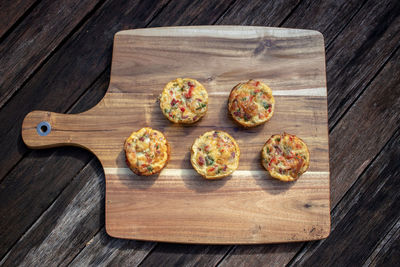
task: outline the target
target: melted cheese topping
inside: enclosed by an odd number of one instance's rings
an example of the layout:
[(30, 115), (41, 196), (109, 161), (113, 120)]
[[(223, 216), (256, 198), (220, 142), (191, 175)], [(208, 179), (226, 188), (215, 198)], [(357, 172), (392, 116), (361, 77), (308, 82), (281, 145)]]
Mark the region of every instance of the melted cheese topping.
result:
[(144, 127), (138, 131), (133, 133), (126, 139), (124, 147), (125, 151), (127, 164), (131, 169), (134, 172), (139, 175), (151, 175), (160, 172), (166, 165), (169, 158), (169, 145), (164, 135), (158, 131), (148, 127)]
[(165, 87), (160, 97), (160, 107), (164, 115), (171, 121), (175, 123), (185, 123), (187, 124), (196, 122), (206, 113), (208, 106), (208, 95), (206, 89), (197, 80), (186, 78), (183, 79), (179, 78), (168, 83)]
[(205, 178), (210, 179), (222, 178), (232, 173), (237, 169), (239, 164), (240, 150), (234, 138), (225, 132), (219, 131), (209, 131), (197, 138), (194, 143), (191, 150), (191, 162), (196, 171)]
[(274, 111), (275, 101), (270, 88), (265, 84), (259, 81), (250, 80), (245, 83), (240, 83), (233, 88), (230, 94), (228, 104), (228, 108), (233, 118), (242, 125), (248, 127), (252, 127), (263, 123), (269, 120), (272, 116)]
[(283, 135), (274, 135), (267, 141), (262, 150), (262, 163), (265, 169), (268, 170), (271, 176), (283, 181), (292, 181), (296, 180), (308, 169), (310, 157), (308, 149), (305, 143), (299, 138), (294, 135), (284, 133)]

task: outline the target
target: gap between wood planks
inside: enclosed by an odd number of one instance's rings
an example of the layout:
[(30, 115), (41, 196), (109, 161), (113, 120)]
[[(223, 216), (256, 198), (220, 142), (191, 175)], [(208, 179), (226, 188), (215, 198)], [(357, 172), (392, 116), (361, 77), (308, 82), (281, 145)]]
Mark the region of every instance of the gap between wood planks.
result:
[(23, 81), (20, 86), (19, 86), (13, 90), (5, 92), (5, 96), (1, 96), (0, 101), (0, 110), (15, 96), (17, 92), (27, 84), (30, 80), (48, 61), (77, 31), (81, 28), (83, 24), (85, 24), (88, 19), (104, 4), (106, 0), (99, 0), (99, 2), (85, 15), (83, 17), (71, 30), (65, 37), (61, 39), (60, 43), (51, 51), (40, 60), (42, 60), (31, 72), (27, 77), (23, 79)]
[[(23, 88), (47, 62), (51, 59), (53, 55), (57, 53), (66, 42), (77, 32), (82, 31), (81, 29), (86, 22), (108, 1), (106, 0), (102, 0), (96, 4), (92, 10), (86, 14), (83, 18), (59, 44), (55, 48), (52, 52), (48, 54), (41, 64), (39, 64), (37, 68), (33, 71), (31, 75), (25, 79), (21, 85), (13, 95), (13, 97), (10, 97), (3, 106), (0, 102), (0, 113), (2, 108), (6, 106), (21, 88)], [(17, 166), (19, 162), (28, 155), (29, 150), (25, 151), (21, 158), (0, 178), (0, 184), (6, 176)], [(152, 22), (171, 0), (169, 0), (164, 6), (159, 9), (161, 10), (156, 11), (153, 17), (145, 26), (146, 27)], [(91, 85), (95, 83), (98, 78), (108, 69), (110, 68), (110, 63), (94, 80), (87, 88), (90, 88)], [(80, 94), (80, 95), (73, 103), (70, 107), (77, 103), (87, 89)], [(65, 112), (69, 112), (68, 108)]]
[[(25, 157), (31, 153), (32, 153), (32, 150), (28, 150), (21, 158), (17, 163), (13, 165), (13, 166), (7, 173), (7, 174), (0, 179), (0, 184), (5, 177), (15, 169), (19, 162), (21, 162)], [(81, 94), (73, 103), (67, 110), (67, 113), (71, 112), (76, 105), (78, 104), (81, 99), (87, 93), (87, 89), (81, 93)], [(108, 67), (101, 71), (101, 72), (87, 88), (89, 88), (93, 85), (99, 80), (103, 77), (109, 68), (109, 64)], [(70, 184), (72, 180), (72, 178), (70, 182), (69, 182), (65, 185), (57, 196), (48, 206), (38, 217), (38, 218), (56, 201), (58, 197)], [(161, 7), (159, 11), (155, 13), (153, 17), (151, 19), (145, 26), (146, 27), (151, 24), (154, 20), (167, 5), (171, 0), (170, 0), (162, 7)], [(27, 227), (27, 231), (24, 232), (19, 239), (17, 239), (7, 251), (4, 255), (7, 255), (12, 248), (17, 244), (20, 239), (32, 226), (35, 222), (35, 220), (32, 224)], [(76, 175), (80, 173), (91, 161), (94, 157), (94, 155), (91, 155), (92, 158), (76, 173)], [(49, 57), (42, 63), (44, 64), (51, 58)], [(82, 26), (86, 21), (82, 22), (80, 22), (79, 25)], [(92, 10), (91, 14), (93, 14), (95, 11)], [(88, 18), (85, 17), (87, 21)], [(3, 256), (1, 259), (5, 258)], [(54, 53), (50, 54), (53, 55)], [(103, 3), (105, 2), (104, 0)]]
[[(377, 77), (387, 63), (392, 58), (399, 47), (398, 45), (391, 53), (389, 57), (387, 58), (379, 69), (377, 73), (376, 72), (373, 76), (363, 88), (363, 89), (359, 94), (355, 100), (351, 102), (351, 104), (346, 109), (340, 117), (333, 126), (329, 128), (329, 132), (333, 131), (333, 130), (336, 126), (348, 112), (353, 105), (362, 95), (375, 78)], [(328, 53), (328, 48), (329, 50), (332, 46), (332, 45), (336, 39), (344, 30), (350, 23), (354, 18), (359, 11), (360, 11), (367, 1), (364, 1), (360, 7), (357, 10), (351, 17), (345, 25), (340, 31), (339, 33), (335, 35), (331, 42), (326, 45), (327, 49), (326, 53)], [(228, 252), (220, 260), (217, 264), (217, 266), (228, 256), (233, 249), (231, 247)], [(364, 169), (364, 173), (374, 161), (377, 157), (380, 152), (384, 149), (382, 148), (370, 163), (367, 168)], [(307, 243), (301, 247), (299, 251), (295, 256), (295, 257), (304, 250), (307, 244)], [(361, 176), (362, 174), (356, 178), (352, 186), (350, 187), (353, 187)], [(339, 203), (344, 197), (344, 196), (337, 202)], [(385, 144), (384, 148), (386, 146), (389, 141)], [(345, 194), (349, 193), (350, 189)], [(336, 208), (338, 204), (334, 206)], [(340, 107), (337, 108), (340, 109)]]
[[(332, 232), (341, 221), (350, 211), (352, 207), (349, 207), (344, 213), (342, 209), (338, 210), (342, 200), (348, 198), (354, 191), (360, 178), (368, 172), (371, 167), (377, 160), (387, 148), (389, 146), (394, 142), (398, 134), (400, 127), (398, 127), (392, 135), (370, 162), (360, 174), (355, 181), (338, 202), (331, 210), (331, 218), (337, 217), (340, 212), (340, 220), (332, 220), (331, 229)], [(319, 246), (321, 244), (325, 242), (325, 238), (324, 240), (317, 240), (319, 241), (305, 243), (292, 259), (290, 261), (286, 266), (292, 266), (301, 261), (307, 251), (311, 248), (315, 246)], [(389, 233), (396, 223), (394, 223), (393, 226), (388, 229), (385, 236)]]
[[(386, 62), (385, 63), (386, 65)], [(347, 111), (346, 110), (346, 112), (347, 112)]]
[(363, 267), (366, 266), (372, 266), (370, 265), (376, 266), (381, 254), (383, 253), (386, 254), (387, 250), (391, 247), (396, 240), (399, 240), (400, 236), (400, 218), (399, 218), (387, 234), (381, 240), (367, 260), (363, 263)]
[(400, 45), (396, 47), (390, 55), (384, 62), (382, 65), (369, 81), (367, 83), (363, 89), (361, 91), (351, 103), (345, 110), (338, 118), (336, 122), (330, 127), (329, 128), (329, 132), (333, 131), (333, 130), (336, 126), (350, 109), (358, 100), (378, 75), (379, 75), (386, 65), (391, 59), (395, 54), (400, 47)]
[[(169, 1), (165, 3), (163, 7), (161, 7), (159, 11), (155, 13), (153, 17), (151, 19), (145, 26), (146, 27), (151, 24), (164, 9), (170, 1)], [(107, 70), (109, 68), (109, 64), (108, 67), (103, 70), (92, 83), (93, 84), (97, 82), (97, 80), (99, 80)], [(86, 94), (86, 90), (85, 92), (84, 90), (80, 97), (79, 96), (69, 109), (71, 110), (76, 104), (76, 103), (80, 101), (82, 96)], [(222, 13), (224, 14), (226, 11), (226, 10)], [(216, 21), (218, 18), (217, 16)], [(16, 166), (12, 167), (15, 168), (15, 167)], [(84, 167), (81, 169), (82, 170)], [(66, 188), (65, 186), (64, 189)], [(51, 203), (50, 204), (51, 206)]]
[[(76, 172), (68, 182), (63, 187), (57, 194), (54, 198), (54, 202), (53, 200), (47, 207), (31, 224), (27, 226), (27, 230), (23, 232), (20, 236), (8, 249), (4, 255), (0, 259), (0, 261), (7, 257), (7, 256), (18, 243), (24, 236), (35, 224), (40, 217), (48, 211), (57, 200), (67, 189), (78, 175), (90, 164), (96, 159), (92, 155), (88, 162), (86, 162), (84, 166)], [(75, 102), (73, 105), (68, 108), (69, 111), (73, 109), (76, 104)], [(18, 165), (16, 165), (9, 171), (11, 172)], [(26, 154), (28, 155), (34, 152), (28, 151)], [(87, 93), (87, 91), (85, 91), (83, 95)], [(94, 83), (97, 83), (97, 78), (96, 80)], [(53, 155), (57, 152), (53, 152), (53, 154), (51, 155)], [(19, 161), (21, 161), (25, 158), (21, 158), (21, 160)], [(50, 155), (49, 158), (51, 157)]]
[(8, 29), (6, 29), (0, 37), (0, 44), (5, 40), (14, 29), (24, 20), (39, 3), (42, 0), (36, 0), (38, 1), (33, 1), (33, 3), (29, 6), (26, 9), (14, 22)]
[[(361, 175), (362, 175), (366, 172), (376, 159), (378, 157), (374, 156), (369, 162), (371, 163), (367, 165), (367, 169), (362, 169), (365, 170), (361, 172), (360, 175), (357, 175), (358, 179), (354, 180), (354, 181), (351, 186), (350, 184), (348, 188), (351, 188), (346, 190), (347, 193), (342, 196), (336, 203), (340, 204), (347, 195), (354, 189), (354, 185), (356, 185), (360, 180)], [(388, 69), (387, 65), (385, 70), (386, 76), (385, 74), (381, 72), (379, 76), (381, 78), (376, 80), (380, 81), (378, 83), (378, 84), (382, 84), (382, 80), (383, 80), (390, 74), (388, 70), (390, 67)], [(393, 136), (393, 132), (396, 133), (396, 131), (400, 131), (398, 127), (394, 127), (393, 131), (391, 129), (389, 138), (385, 137), (385, 140), (390, 140)], [(369, 98), (371, 98), (371, 92), (374, 92), (373, 86), (376, 86), (372, 83), (369, 87), (368, 91), (367, 91), (370, 96)], [(395, 62), (398, 57), (399, 53), (398, 52), (400, 51), (397, 51), (396, 58), (391, 57), (391, 63)], [(376, 155), (382, 152), (383, 149), (379, 149), (376, 154), (375, 151), (373, 155)], [(309, 244), (315, 244), (315, 242), (311, 243), (308, 243), (306, 248), (308, 249), (311, 245)], [(301, 253), (303, 253), (306, 251), (303, 246)], [(384, 144), (384, 147), (388, 145), (388, 141)], [(378, 104), (378, 108), (382, 108), (383, 107)], [(336, 217), (332, 214), (332, 218)], [(322, 243), (326, 241), (318, 241)], [(393, 86), (392, 82), (390, 86)], [(307, 251), (308, 254), (311, 251)], [(371, 101), (367, 102), (370, 103)], [(338, 205), (334, 206), (337, 207)]]
[[(79, 101), (81, 99), (76, 100)], [(84, 166), (83, 168), (85, 168)], [(217, 17), (217, 19), (218, 19), (218, 18)], [(151, 22), (150, 21), (150, 23), (151, 23)], [(100, 74), (100, 76), (101, 76), (101, 75)], [(90, 163), (89, 162), (89, 164), (90, 164)]]
[[(354, 18), (360, 11), (364, 6), (368, 0), (363, 0), (362, 4), (357, 9), (350, 17), (346, 24), (337, 32), (333, 38), (334, 39), (336, 39), (344, 30)], [(326, 52), (330, 49), (333, 42), (331, 42), (327, 45), (326, 46)]]
[[(88, 23), (67, 41), (63, 48), (58, 50), (38, 72), (27, 83), (19, 92), (16, 97), (11, 99), (7, 106), (3, 106), (3, 118), (7, 112), (13, 112), (12, 110), (21, 99), (25, 101), (34, 101), (29, 104), (30, 108), (25, 108), (20, 112), (15, 111), (18, 123), (12, 125), (8, 120), (6, 126), (10, 128), (8, 133), (10, 141), (6, 146), (7, 149), (15, 149), (3, 160), (5, 167), (0, 169), (1, 177), (21, 158), (26, 151), (26, 146), (17, 138), (12, 138), (20, 135), (20, 131), (19, 126), (22, 122), (24, 113), (28, 113), (32, 108), (46, 106), (48, 102), (42, 99), (50, 101), (59, 94), (70, 97), (66, 102), (72, 103), (77, 97), (97, 75), (98, 71), (106, 67), (111, 56), (111, 34), (118, 29), (123, 29), (123, 26), (130, 25), (130, 28), (142, 27), (169, 1), (163, 0), (153, 4), (149, 4), (142, 1), (132, 1), (131, 4), (124, 4), (124, 9), (126, 9), (138, 19), (131, 18), (131, 16), (113, 16), (114, 14), (105, 12), (103, 7), (110, 8), (117, 12), (120, 12), (114, 1), (106, 1), (102, 8), (94, 16), (94, 18), (102, 18), (106, 17), (110, 22), (102, 21), (99, 27), (94, 22), (98, 22), (98, 20), (89, 20)], [(75, 88), (69, 95), (61, 92), (62, 91), (54, 88), (54, 93), (50, 91), (49, 92), (39, 93), (42, 98), (33, 96), (32, 90), (42, 90), (39, 83), (43, 83), (55, 87), (60, 88), (65, 88), (65, 82), (61, 79), (52, 79), (51, 67), (58, 60), (67, 65), (68, 74), (61, 67), (56, 67), (55, 71), (64, 73), (67, 77), (75, 79), (76, 75), (80, 75), (71, 67), (74, 63), (68, 63), (68, 56), (65, 51), (74, 55), (78, 55), (85, 58), (88, 64), (93, 62), (98, 64), (93, 64), (85, 68), (85, 62), (78, 67), (79, 71), (88, 70), (89, 81), (79, 84), (76, 80), (71, 82)], [(200, 17), (199, 23), (203, 22), (207, 19), (206, 15), (218, 18), (219, 12), (225, 9), (232, 0), (227, 0), (217, 5), (218, 9), (213, 6), (207, 5), (203, 5), (201, 1), (194, 1), (195, 6), (189, 10), (196, 10), (184, 16), (172, 17), (174, 16), (165, 16), (161, 22), (165, 22), (171, 24), (185, 24), (185, 21), (194, 17)], [(87, 56), (81, 52), (80, 47), (85, 50), (90, 49), (90, 42), (95, 36), (86, 34), (87, 30), (95, 30), (97, 35), (102, 36), (101, 26), (112, 30), (106, 31), (107, 35), (100, 38), (103, 44), (96, 45), (104, 53), (102, 57), (97, 57), (96, 49), (89, 52)], [(187, 7), (188, 3), (177, 2), (172, 8), (168, 8), (169, 13), (174, 12), (174, 8), (179, 8), (181, 12)], [(54, 103), (49, 103), (50, 110), (56, 109), (60, 112), (65, 112), (64, 108), (57, 108)], [(202, 10), (203, 6), (206, 11), (202, 16), (197, 10)], [(129, 9), (130, 5), (135, 5), (135, 9)], [(55, 101), (59, 107), (63, 106), (58, 101)], [(28, 99), (30, 95), (34, 98), (32, 100)], [(213, 8), (218, 11), (214, 13)]]
[[(4, 178), (6, 177), (17, 167), (20, 162), (30, 154), (33, 153), (34, 150), (27, 150), (23, 155), (6, 173), (3, 177), (0, 177), (0, 185)], [(76, 106), (80, 100), (82, 98), (87, 94), (87, 90), (85, 90), (78, 98), (78, 99), (71, 104), (66, 110), (65, 113), (67, 114), (71, 113)], [(106, 69), (100, 73), (88, 87), (89, 88), (91, 87), (99, 81), (106, 72), (108, 70)], [(83, 166), (82, 169), (84, 168)]]
[[(382, 66), (380, 61), (382, 61), (381, 55), (388, 53), (389, 56), (393, 54), (393, 49), (388, 52), (385, 47), (398, 47), (399, 39), (394, 39), (399, 36), (400, 2), (398, 1), (386, 0), (380, 5), (376, 5), (375, 1), (367, 1), (365, 5), (365, 10), (370, 10), (362, 17), (358, 17), (358, 21), (354, 23), (360, 26), (359, 40), (353, 39), (348, 35), (345, 44), (340, 45), (358, 45), (353, 51), (353, 56), (347, 61), (341, 62), (346, 70), (346, 75), (358, 76), (358, 83), (353, 83), (353, 79), (342, 79), (342, 72), (336, 72), (330, 69), (327, 64), (327, 71), (334, 73), (335, 77), (334, 85), (344, 88), (340, 93), (340, 97), (336, 94), (328, 95), (328, 107), (329, 111), (328, 116), (330, 122), (337, 122), (341, 114), (352, 104), (354, 99), (360, 95), (359, 87), (364, 88), (368, 82), (372, 80), (375, 71), (371, 72), (371, 66), (378, 67)], [(372, 20), (366, 20), (365, 18), (370, 18), (373, 13), (379, 14)], [(360, 64), (361, 60), (370, 61), (370, 65)], [(340, 58), (341, 53), (340, 51), (341, 47), (336, 47), (339, 52), (335, 56)], [(368, 23), (371, 27), (365, 27), (364, 23)], [(379, 49), (375, 46), (380, 43)], [(386, 33), (391, 29), (391, 34)], [(362, 42), (358, 43), (360, 39)]]
[[(362, 87), (365, 89), (361, 92), (364, 93), (366, 86), (367, 86), (374, 80), (377, 75), (374, 75), (371, 79), (372, 80), (368, 80), (371, 82), (367, 83), (367, 85)], [(394, 54), (397, 50), (398, 47), (392, 51), (390, 55), (390, 58), (392, 58)], [(332, 131), (335, 128), (336, 124), (335, 123), (331, 129)], [(387, 64), (388, 60), (387, 59), (384, 63), (384, 67)], [(345, 111), (347, 115), (347, 113), (349, 109), (348, 109)], [(363, 94), (358, 95), (360, 96)], [(351, 103), (354, 104), (354, 103), (355, 102)], [(355, 183), (357, 181), (356, 179)], [(336, 37), (335, 38), (336, 40)]]

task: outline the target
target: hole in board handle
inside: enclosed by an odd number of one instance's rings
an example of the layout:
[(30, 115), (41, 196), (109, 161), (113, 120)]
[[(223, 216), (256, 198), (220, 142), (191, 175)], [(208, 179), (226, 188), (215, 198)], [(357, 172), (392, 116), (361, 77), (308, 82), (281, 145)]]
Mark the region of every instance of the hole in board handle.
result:
[(47, 121), (43, 121), (39, 123), (36, 128), (37, 129), (37, 133), (41, 136), (47, 136), (51, 131), (51, 126)]

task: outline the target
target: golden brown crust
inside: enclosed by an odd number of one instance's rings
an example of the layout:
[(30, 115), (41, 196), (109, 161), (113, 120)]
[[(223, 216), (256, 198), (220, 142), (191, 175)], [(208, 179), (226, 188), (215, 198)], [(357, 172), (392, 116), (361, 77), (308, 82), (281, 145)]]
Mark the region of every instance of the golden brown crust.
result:
[(304, 141), (294, 135), (285, 133), (281, 135), (277, 134), (270, 137), (264, 145), (261, 152), (262, 161), (261, 162), (263, 166), (269, 173), (272, 177), (287, 182), (297, 180), (302, 174), (308, 170), (309, 166), (310, 157), (308, 148)]
[(170, 156), (170, 146), (165, 137), (162, 133), (149, 127), (145, 127), (131, 134), (125, 141), (124, 146), (126, 161), (128, 166), (135, 174), (147, 176), (159, 173), (168, 163)]
[(172, 122), (183, 124), (191, 124), (198, 121), (204, 116), (208, 109), (208, 93), (202, 84), (195, 79), (185, 78), (178, 78), (169, 82), (164, 88), (160, 98), (160, 107), (165, 117)]
[(230, 175), (236, 170), (239, 164), (240, 156), (240, 150), (238, 145), (234, 138), (227, 133), (222, 131), (209, 131), (198, 137), (194, 142), (191, 148), (191, 164), (196, 171), (206, 179), (219, 179)]
[(228, 109), (232, 117), (236, 122), (245, 127), (253, 127), (264, 123), (270, 119), (274, 113), (275, 101), (270, 88), (265, 84), (260, 81), (249, 80), (245, 83), (239, 83), (231, 90), (228, 101)]

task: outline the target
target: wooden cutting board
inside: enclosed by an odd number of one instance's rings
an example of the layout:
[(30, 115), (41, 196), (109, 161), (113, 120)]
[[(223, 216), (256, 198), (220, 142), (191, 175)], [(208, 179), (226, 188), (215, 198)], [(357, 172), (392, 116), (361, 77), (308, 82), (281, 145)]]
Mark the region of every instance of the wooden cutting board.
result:
[[(328, 149), (327, 99), (324, 43), (323, 36), (317, 31), (278, 28), (231, 26), (200, 26), (196, 27), (175, 27), (128, 30), (115, 34), (110, 83), (106, 96), (94, 108), (79, 114), (60, 114), (44, 111), (33, 111), (26, 116), (22, 129), (23, 141), (31, 148), (44, 148), (65, 145), (73, 145), (85, 148), (95, 154), (103, 165), (106, 179), (105, 213), (107, 234), (114, 237), (144, 240), (192, 243), (227, 244), (268, 243), (311, 240), (325, 238), (330, 232), (329, 157)], [(233, 175), (222, 180), (209, 181), (202, 178), (192, 168), (190, 162), (190, 148), (196, 137), (211, 129), (225, 130), (236, 139), (240, 147), (241, 155), (239, 168)], [(286, 183), (271, 179), (260, 163), (260, 150), (270, 135), (285, 132), (299, 136), (308, 144), (311, 158), (309, 170), (296, 182)], [(178, 77), (189, 77), (199, 80), (209, 92), (209, 109), (204, 118), (194, 125), (186, 126), (171, 124), (162, 114), (157, 99), (166, 83)], [(232, 86), (249, 79), (258, 79), (268, 84), (271, 88), (276, 101), (275, 113), (271, 120), (264, 125), (249, 129), (242, 129), (227, 114), (227, 99)], [(147, 125), (164, 133), (171, 145), (171, 160), (160, 175), (151, 177), (138, 177), (126, 167), (123, 148), (124, 141), (130, 133)]]

